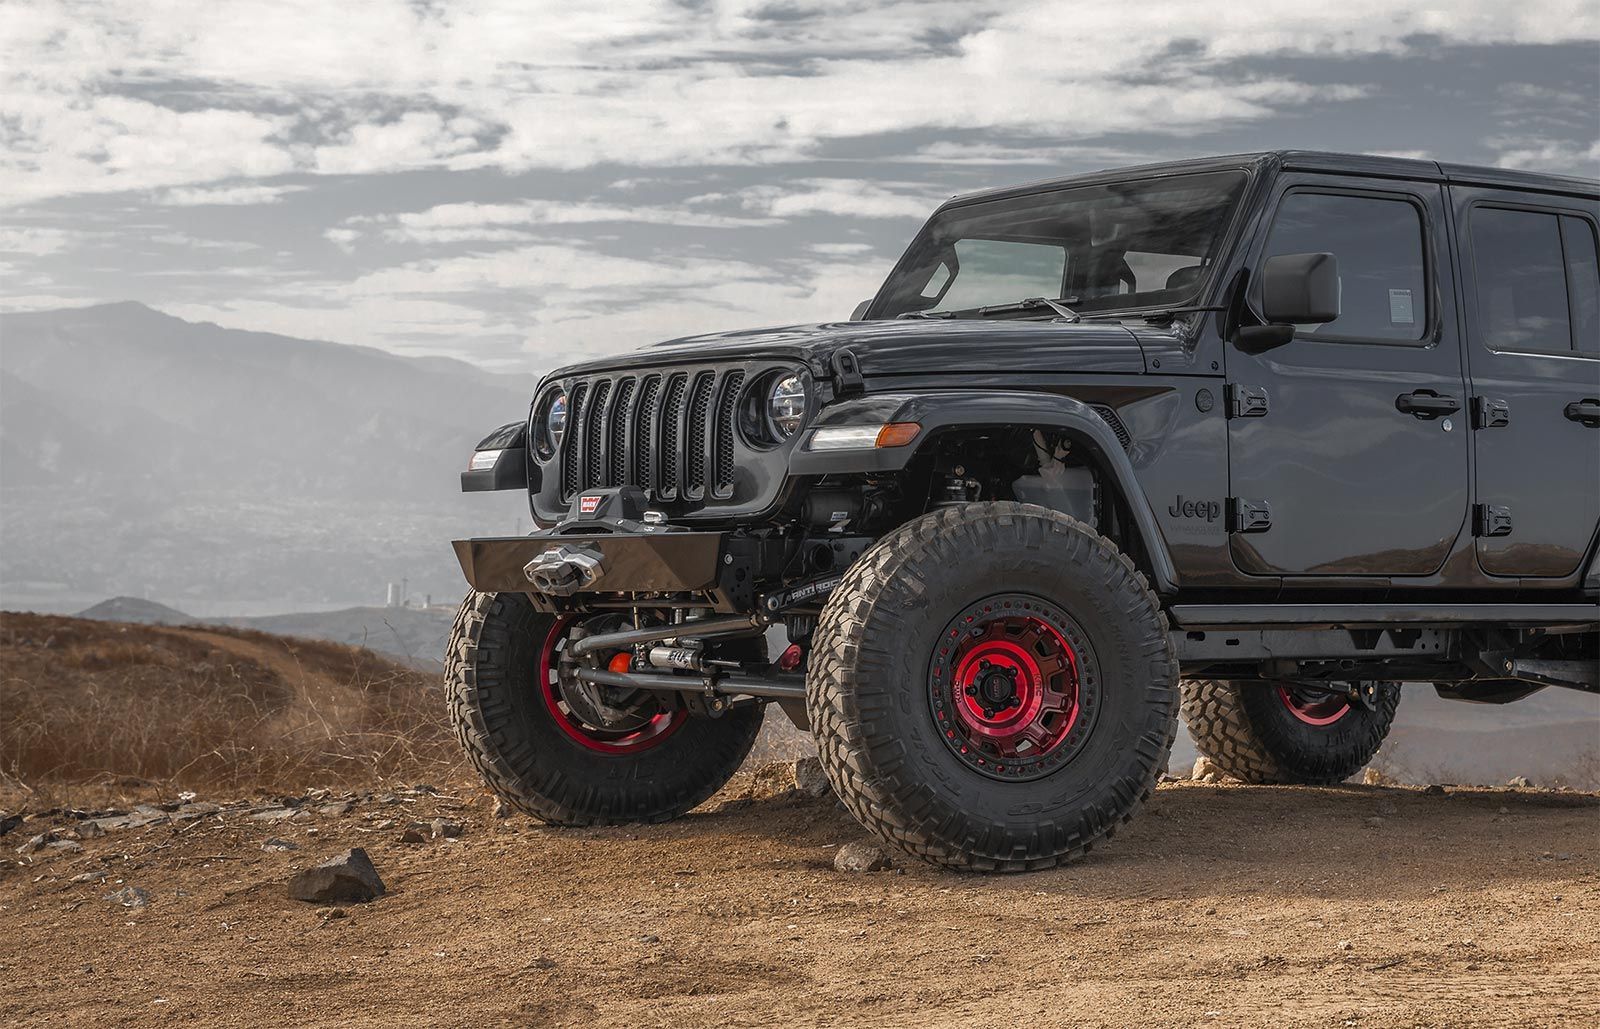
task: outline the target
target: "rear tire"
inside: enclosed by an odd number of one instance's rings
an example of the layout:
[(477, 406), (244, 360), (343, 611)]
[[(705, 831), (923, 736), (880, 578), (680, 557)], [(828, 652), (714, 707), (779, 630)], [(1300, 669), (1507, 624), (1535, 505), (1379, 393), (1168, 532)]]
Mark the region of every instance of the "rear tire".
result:
[(558, 678), (550, 674), (554, 652), (564, 641), (565, 621), (536, 611), (525, 595), (474, 592), (465, 598), (454, 624), (447, 658), (446, 689), (452, 726), (464, 752), (494, 792), (515, 808), (551, 824), (573, 826), (665, 821), (681, 815), (707, 799), (727, 782), (749, 753), (763, 720), (759, 704), (732, 708), (719, 718), (691, 717), (672, 700), (649, 712), (630, 730), (597, 730), (585, 726), (562, 702)]
[(894, 846), (918, 858), (956, 869), (1023, 872), (1079, 858), (1132, 817), (1163, 771), (1176, 729), (1176, 665), (1163, 612), (1132, 562), (1090, 527), (1063, 514), (1032, 505), (1001, 502), (954, 506), (921, 517), (884, 537), (850, 568), (821, 613), (808, 672), (808, 709), (824, 770), (841, 800), (863, 825)]
[(1397, 683), (1375, 683), (1371, 708), (1353, 704), (1291, 684), (1197, 680), (1183, 682), (1183, 717), (1200, 751), (1223, 773), (1244, 783), (1328, 785), (1344, 781), (1370, 763), (1386, 737), (1396, 714), (1401, 689)]

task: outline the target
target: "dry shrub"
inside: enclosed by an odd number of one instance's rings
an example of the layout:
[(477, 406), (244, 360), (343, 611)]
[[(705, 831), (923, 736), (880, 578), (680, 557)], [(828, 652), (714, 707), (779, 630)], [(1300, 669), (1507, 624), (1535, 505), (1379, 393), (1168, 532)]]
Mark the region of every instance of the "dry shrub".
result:
[(232, 629), (127, 625), (38, 615), (0, 613), (0, 771), (24, 783), (73, 782), (129, 778), (196, 788), (297, 788), (397, 778), (444, 777), (460, 770), (458, 754), (447, 729), (440, 683), (361, 649)]

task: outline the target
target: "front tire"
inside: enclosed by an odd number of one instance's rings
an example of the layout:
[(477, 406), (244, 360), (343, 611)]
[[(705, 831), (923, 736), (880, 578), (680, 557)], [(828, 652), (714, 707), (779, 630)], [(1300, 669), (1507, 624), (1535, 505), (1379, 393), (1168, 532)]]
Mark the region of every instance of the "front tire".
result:
[(824, 769), (841, 800), (865, 827), (912, 856), (952, 868), (993, 871), (1030, 871), (1080, 857), (1133, 816), (1163, 771), (1176, 729), (1176, 665), (1163, 612), (1134, 564), (1091, 528), (1063, 514), (1033, 505), (1002, 502), (956, 506), (925, 515), (887, 535), (852, 566), (822, 611), (808, 672), (808, 709)]
[(1257, 681), (1235, 682), (1199, 680), (1183, 682), (1183, 717), (1200, 751), (1224, 774), (1249, 784), (1331, 785), (1346, 780), (1371, 762), (1386, 737), (1396, 714), (1401, 689), (1398, 683), (1372, 683), (1371, 706), (1355, 705), (1339, 692), (1300, 684)]
[(564, 699), (557, 667), (572, 620), (539, 613), (522, 593), (473, 593), (464, 600), (453, 627), (447, 659), (446, 689), (452, 726), (465, 754), (494, 792), (510, 805), (552, 825), (583, 826), (671, 820), (700, 804), (724, 785), (750, 752), (763, 719), (760, 705), (734, 706), (720, 718), (692, 717), (673, 701), (652, 702), (635, 717), (607, 727), (582, 718), (582, 708)]

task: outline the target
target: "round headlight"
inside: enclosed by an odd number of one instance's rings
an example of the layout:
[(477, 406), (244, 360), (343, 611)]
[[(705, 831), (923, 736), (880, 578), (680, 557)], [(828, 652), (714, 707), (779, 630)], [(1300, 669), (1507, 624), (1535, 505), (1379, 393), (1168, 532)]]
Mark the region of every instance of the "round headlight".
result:
[(546, 416), (546, 432), (553, 443), (558, 444), (566, 426), (567, 416), (567, 396), (565, 392), (558, 392), (551, 401)]
[(557, 390), (546, 395), (541, 401), (534, 415), (532, 428), (538, 455), (545, 460), (553, 458), (561, 440), (567, 422), (567, 397), (565, 392)]
[(776, 440), (784, 440), (794, 435), (803, 423), (807, 406), (807, 390), (805, 380), (799, 374), (790, 374), (777, 379), (773, 384), (767, 397), (767, 416), (770, 428)]

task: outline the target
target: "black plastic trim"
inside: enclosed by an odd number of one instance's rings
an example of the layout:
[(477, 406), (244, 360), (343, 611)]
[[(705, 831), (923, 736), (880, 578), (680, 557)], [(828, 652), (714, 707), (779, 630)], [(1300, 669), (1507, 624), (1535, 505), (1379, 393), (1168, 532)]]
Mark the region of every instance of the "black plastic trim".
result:
[[(1095, 454), (1127, 505), (1151, 565), (1152, 584), (1162, 595), (1177, 592), (1177, 573), (1155, 517), (1121, 441), (1106, 420), (1090, 405), (1070, 397), (1023, 391), (973, 390), (941, 390), (918, 393), (876, 394), (827, 406), (801, 438), (801, 445), (789, 455), (789, 474), (795, 476), (896, 472), (902, 470), (931, 438), (950, 429), (988, 426), (1046, 428), (1070, 433)], [(842, 425), (881, 424), (890, 422), (916, 422), (923, 428), (911, 446), (835, 451), (806, 450), (815, 428)]]
[(1175, 624), (1184, 629), (1226, 629), (1231, 627), (1384, 628), (1399, 624), (1416, 626), (1477, 624), (1512, 625), (1565, 625), (1593, 623), (1600, 627), (1600, 605), (1590, 604), (1289, 604), (1240, 605), (1174, 605), (1169, 611)]

